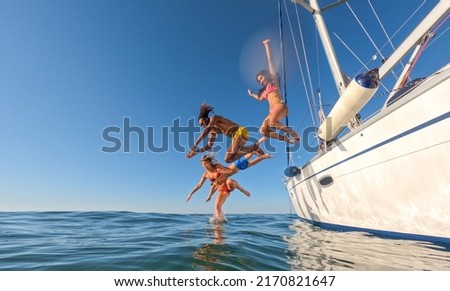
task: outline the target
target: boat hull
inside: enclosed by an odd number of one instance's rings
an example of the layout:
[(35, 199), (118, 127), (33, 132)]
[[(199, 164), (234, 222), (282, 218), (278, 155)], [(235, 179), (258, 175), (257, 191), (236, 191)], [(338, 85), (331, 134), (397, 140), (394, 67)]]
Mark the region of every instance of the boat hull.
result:
[(346, 135), (331, 148), (315, 157), (301, 168), (301, 174), (286, 180), (286, 187), (298, 216), (309, 221), (351, 227), (413, 235), (421, 235), (433, 237), (450, 238), (450, 96), (450, 65), (439, 73), (433, 76), (403, 97), (368, 120), (356, 130)]

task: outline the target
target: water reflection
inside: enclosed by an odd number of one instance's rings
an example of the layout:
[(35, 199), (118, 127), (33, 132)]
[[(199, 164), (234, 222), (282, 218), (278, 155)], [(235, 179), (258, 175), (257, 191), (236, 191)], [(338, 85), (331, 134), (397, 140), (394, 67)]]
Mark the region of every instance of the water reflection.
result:
[(330, 231), (296, 220), (290, 227), (295, 233), (284, 238), (288, 245), (288, 259), (292, 270), (409, 270), (450, 270), (450, 245), (439, 245), (429, 242), (380, 238), (364, 232), (344, 232)]
[(223, 262), (226, 261), (227, 256), (230, 250), (222, 246), (224, 242), (225, 237), (224, 232), (224, 226), (221, 224), (213, 224), (210, 228), (206, 229), (206, 236), (212, 240), (199, 248), (193, 253), (193, 257), (195, 262), (193, 265), (194, 269), (205, 270), (224, 270)]

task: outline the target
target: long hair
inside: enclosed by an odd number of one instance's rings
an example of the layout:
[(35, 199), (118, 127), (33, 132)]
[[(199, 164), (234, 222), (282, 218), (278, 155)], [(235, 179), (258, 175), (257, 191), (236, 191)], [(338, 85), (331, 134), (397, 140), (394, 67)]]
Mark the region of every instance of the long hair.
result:
[(200, 109), (198, 119), (199, 120), (203, 118), (207, 119), (209, 118), (209, 114), (212, 110), (213, 112), (214, 107), (203, 102), (200, 107)]
[(256, 76), (256, 80), (258, 83), (258, 77), (260, 76), (264, 76), (266, 80), (268, 80), (269, 83), (275, 84), (278, 80), (279, 79), (278, 76), (274, 76), (269, 70), (265, 69), (259, 71)]
[(215, 155), (211, 153), (207, 154), (205, 154), (201, 159), (201, 161), (204, 161), (211, 164), (212, 166), (216, 166), (218, 163), (217, 159)]
[[(273, 76), (275, 75), (271, 74), (269, 70), (265, 69), (259, 71), (256, 76), (256, 80), (259, 84), (258, 79), (259, 76), (263, 76), (268, 82), (268, 84), (277, 85), (279, 81), (279, 80), (278, 76)], [(259, 96), (263, 93), (267, 85), (265, 86), (264, 86), (259, 90), (258, 95)]]

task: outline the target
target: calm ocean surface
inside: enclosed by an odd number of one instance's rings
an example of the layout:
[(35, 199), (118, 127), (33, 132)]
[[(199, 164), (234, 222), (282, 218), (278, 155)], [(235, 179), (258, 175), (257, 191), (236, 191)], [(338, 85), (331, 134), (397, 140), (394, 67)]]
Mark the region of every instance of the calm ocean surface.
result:
[(197, 270), (255, 270), (259, 271), (282, 270), (303, 270), (307, 271), (322, 270), (450, 270), (450, 244), (383, 238), (360, 232), (341, 232), (322, 229), (300, 221), (293, 215), (227, 215), (229, 223), (221, 225), (208, 224), (208, 215), (185, 215), (121, 212), (0, 212), (0, 270), (115, 270), (119, 271), (134, 270), (156, 271)]

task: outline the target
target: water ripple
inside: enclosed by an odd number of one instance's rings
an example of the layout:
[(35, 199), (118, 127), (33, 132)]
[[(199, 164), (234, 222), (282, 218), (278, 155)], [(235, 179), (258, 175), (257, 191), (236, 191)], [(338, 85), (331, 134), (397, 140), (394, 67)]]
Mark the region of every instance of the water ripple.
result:
[(0, 220), (0, 270), (169, 270), (173, 271), (180, 270), (450, 270), (450, 245), (381, 238), (366, 233), (327, 231), (296, 220), (287, 215), (228, 215), (229, 223), (221, 225), (208, 224), (208, 217), (204, 215), (181, 215), (150, 213), (116, 212), (1, 212)]

